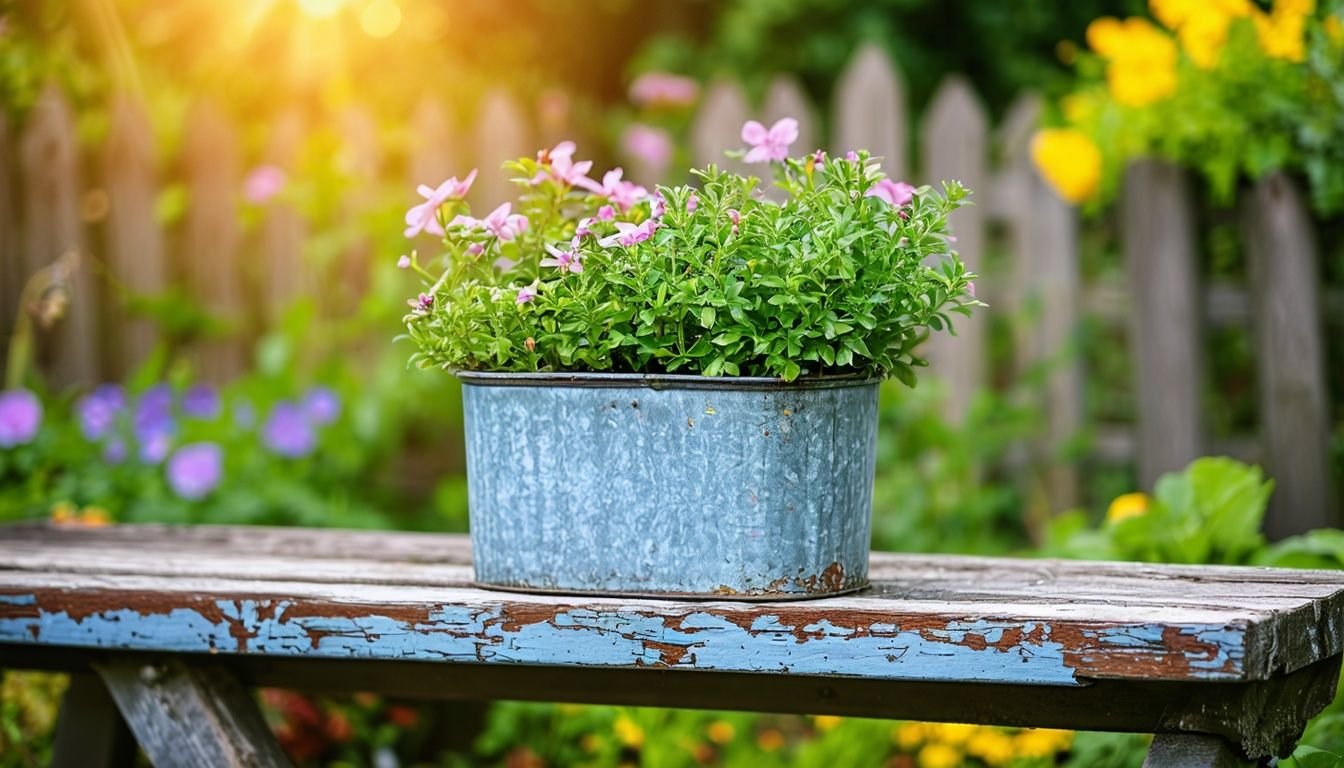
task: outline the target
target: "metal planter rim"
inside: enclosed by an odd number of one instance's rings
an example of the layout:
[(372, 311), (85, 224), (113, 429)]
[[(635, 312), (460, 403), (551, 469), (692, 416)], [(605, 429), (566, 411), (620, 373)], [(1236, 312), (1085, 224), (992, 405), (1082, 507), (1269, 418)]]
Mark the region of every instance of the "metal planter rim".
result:
[(800, 378), (788, 383), (780, 378), (732, 376), (713, 377), (700, 375), (589, 372), (510, 372), (454, 370), (453, 374), (466, 385), (538, 387), (552, 386), (598, 388), (617, 388), (644, 387), (655, 390), (687, 389), (692, 390), (805, 390), (861, 387), (879, 383), (882, 378), (859, 374), (834, 375)]

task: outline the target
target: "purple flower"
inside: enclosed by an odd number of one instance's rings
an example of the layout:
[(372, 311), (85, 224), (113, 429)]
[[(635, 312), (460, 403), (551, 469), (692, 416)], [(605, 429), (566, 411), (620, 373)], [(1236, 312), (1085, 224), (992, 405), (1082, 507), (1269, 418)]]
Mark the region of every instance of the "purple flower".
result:
[(82, 434), (89, 440), (97, 440), (103, 438), (113, 426), (118, 416), (126, 404), (124, 391), (121, 386), (114, 384), (103, 384), (76, 402), (75, 410)]
[(474, 242), (469, 244), (466, 250), (466, 253), (472, 256), (479, 256), (484, 253), (484, 246), (480, 243)]
[(915, 188), (911, 185), (904, 182), (895, 182), (889, 179), (881, 179), (866, 191), (865, 197), (876, 197), (883, 200), (893, 207), (901, 207), (911, 202), (914, 196)]
[(728, 209), (727, 214), (732, 224), (731, 233), (732, 235), (736, 235), (739, 233), (740, 213), (735, 209)]
[(341, 403), (338, 395), (328, 387), (318, 386), (309, 390), (305, 395), (302, 401), (304, 412), (311, 423), (318, 426), (323, 426), (334, 422), (339, 416), (341, 412)]
[(126, 442), (120, 437), (114, 436), (107, 441), (104, 447), (103, 456), (104, 461), (110, 464), (119, 464), (126, 460), (128, 454)]
[(634, 158), (643, 162), (655, 177), (660, 177), (671, 159), (674, 150), (672, 139), (665, 130), (637, 123), (629, 126), (622, 135), (622, 143), (624, 151)]
[(651, 218), (638, 225), (625, 222), (616, 222), (617, 233), (599, 240), (599, 245), (606, 248), (618, 245), (629, 247), (651, 238), (658, 225), (658, 220)]
[(852, 150), (850, 150), (845, 153), (844, 158), (847, 161), (854, 162), (859, 160), (857, 153)]
[(540, 259), (539, 265), (556, 267), (562, 272), (579, 273), (583, 272), (582, 255), (573, 250), (561, 250), (548, 244), (544, 247), (552, 257)]
[(222, 449), (214, 443), (202, 442), (185, 445), (178, 449), (169, 460), (166, 467), (167, 480), (172, 489), (179, 497), (189, 500), (198, 500), (209, 494), (218, 484), (222, 476)]
[(218, 393), (211, 385), (199, 384), (191, 387), (184, 393), (181, 404), (182, 412), (190, 417), (204, 419), (214, 419), (219, 415), (221, 408), (221, 401)]
[(693, 191), (692, 191), (686, 202), (686, 210), (688, 213), (692, 213), (698, 208), (699, 202), (698, 195)]
[(523, 287), (518, 290), (515, 301), (518, 306), (529, 302), (535, 299), (537, 295), (536, 283)]
[(743, 158), (746, 163), (781, 161), (788, 157), (789, 146), (798, 139), (799, 129), (797, 120), (793, 118), (782, 118), (774, 123), (768, 130), (760, 123), (753, 120), (744, 124), (741, 133), (742, 140), (752, 147)]
[(815, 169), (823, 169), (826, 161), (826, 156), (823, 150), (817, 148), (812, 156), (812, 162)]
[(171, 448), (172, 440), (172, 431), (158, 431), (141, 435), (139, 456), (141, 461), (148, 464), (158, 464), (166, 457)]
[(289, 402), (282, 402), (275, 405), (261, 431), (261, 438), (266, 447), (278, 455), (289, 458), (301, 458), (310, 454), (316, 446), (316, 436), (305, 410), (300, 405)]
[(42, 420), (42, 406), (37, 397), (25, 388), (0, 392), (0, 448), (7, 448), (31, 442), (36, 435)]
[(610, 221), (614, 219), (616, 214), (614, 208), (610, 205), (603, 205), (598, 209), (597, 218), (601, 221)]
[(397, 262), (397, 267), (400, 269), (407, 269), (411, 266), (412, 262), (410, 256), (406, 255), (401, 255)]

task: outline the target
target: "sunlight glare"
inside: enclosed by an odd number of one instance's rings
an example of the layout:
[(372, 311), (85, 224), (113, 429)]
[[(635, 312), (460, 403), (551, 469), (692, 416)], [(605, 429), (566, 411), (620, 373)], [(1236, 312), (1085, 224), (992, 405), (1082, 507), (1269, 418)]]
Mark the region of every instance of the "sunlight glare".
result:
[(401, 10), (394, 0), (375, 0), (366, 7), (360, 17), (361, 27), (365, 33), (374, 38), (384, 38), (396, 31), (400, 25), (402, 18)]
[(345, 5), (345, 0), (298, 0), (299, 7), (305, 14), (313, 18), (326, 18), (331, 16), (338, 12)]

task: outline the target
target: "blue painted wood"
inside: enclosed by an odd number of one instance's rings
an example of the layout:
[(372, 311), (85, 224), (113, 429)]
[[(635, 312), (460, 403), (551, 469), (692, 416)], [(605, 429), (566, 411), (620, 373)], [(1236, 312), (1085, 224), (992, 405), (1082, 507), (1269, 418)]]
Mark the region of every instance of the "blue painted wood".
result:
[(785, 383), (770, 379), (604, 374), (498, 374), (462, 372), (470, 519), (477, 582), (492, 586), (571, 593), (779, 598), (821, 596), (851, 591), (866, 585), (877, 424), (877, 381), (838, 378)]

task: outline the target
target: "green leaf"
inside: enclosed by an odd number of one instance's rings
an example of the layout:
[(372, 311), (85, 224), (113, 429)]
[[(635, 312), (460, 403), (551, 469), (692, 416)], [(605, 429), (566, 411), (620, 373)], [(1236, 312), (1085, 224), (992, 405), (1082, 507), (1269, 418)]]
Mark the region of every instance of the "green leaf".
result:
[(714, 308), (710, 306), (701, 307), (700, 316), (700, 323), (703, 328), (708, 329), (713, 327), (716, 317), (716, 312)]

